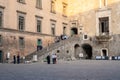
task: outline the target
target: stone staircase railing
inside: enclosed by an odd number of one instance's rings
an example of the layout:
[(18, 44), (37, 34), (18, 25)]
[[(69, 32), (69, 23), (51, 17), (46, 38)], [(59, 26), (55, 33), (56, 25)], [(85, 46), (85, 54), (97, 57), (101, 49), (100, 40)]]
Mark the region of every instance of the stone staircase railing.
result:
[(26, 60), (32, 60), (33, 59), (33, 55), (37, 55), (38, 59), (40, 58), (38, 57), (42, 57), (41, 56), (46, 54), (47, 53), (51, 52), (51, 51), (59, 48), (60, 47), (64, 46), (69, 43), (73, 41), (80, 41), (80, 37), (76, 36), (72, 36), (74, 37), (69, 37), (69, 38), (65, 40), (61, 40), (61, 41), (56, 43), (52, 43), (52, 44), (46, 47), (39, 51), (35, 51), (29, 55), (27, 57), (26, 55)]

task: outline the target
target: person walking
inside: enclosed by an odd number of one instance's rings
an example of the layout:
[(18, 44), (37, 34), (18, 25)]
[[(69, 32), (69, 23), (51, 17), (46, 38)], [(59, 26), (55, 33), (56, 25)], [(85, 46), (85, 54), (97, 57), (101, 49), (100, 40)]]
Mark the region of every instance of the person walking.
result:
[(14, 55), (13, 58), (13, 63), (16, 64), (16, 55)]
[(49, 55), (45, 58), (47, 59), (47, 63), (50, 64), (50, 55)]

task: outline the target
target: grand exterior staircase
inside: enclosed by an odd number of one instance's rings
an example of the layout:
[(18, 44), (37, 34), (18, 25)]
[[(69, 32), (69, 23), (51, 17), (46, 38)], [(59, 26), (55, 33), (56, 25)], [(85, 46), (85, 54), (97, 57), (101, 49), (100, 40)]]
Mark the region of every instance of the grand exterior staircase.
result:
[(33, 56), (36, 55), (37, 55), (38, 60), (41, 60), (41, 57), (47, 55), (49, 54), (47, 53), (50, 53), (55, 50), (61, 48), (59, 47), (64, 47), (65, 50), (65, 46), (69, 44), (69, 45), (73, 43), (73, 42), (80, 41), (80, 37), (78, 36), (74, 36), (72, 37), (67, 38), (69, 39), (61, 40), (61, 41), (56, 43), (52, 43), (52, 44), (46, 47), (41, 50), (37, 51), (35, 51), (29, 55), (28, 55), (24, 58), (28, 61), (33, 60)]

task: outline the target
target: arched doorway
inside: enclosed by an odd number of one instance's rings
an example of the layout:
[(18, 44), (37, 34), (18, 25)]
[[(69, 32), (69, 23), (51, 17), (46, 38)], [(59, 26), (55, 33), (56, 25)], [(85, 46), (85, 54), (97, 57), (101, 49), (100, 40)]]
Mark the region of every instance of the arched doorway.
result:
[(88, 44), (83, 44), (82, 47), (84, 51), (85, 57), (87, 59), (92, 59), (92, 46)]
[(78, 54), (79, 56), (79, 48), (80, 48), (79, 44), (76, 44), (74, 47), (74, 51), (75, 49), (74, 54), (74, 56), (77, 60), (79, 58)]
[(71, 35), (77, 35), (78, 33), (78, 29), (74, 27), (75, 28), (71, 28)]

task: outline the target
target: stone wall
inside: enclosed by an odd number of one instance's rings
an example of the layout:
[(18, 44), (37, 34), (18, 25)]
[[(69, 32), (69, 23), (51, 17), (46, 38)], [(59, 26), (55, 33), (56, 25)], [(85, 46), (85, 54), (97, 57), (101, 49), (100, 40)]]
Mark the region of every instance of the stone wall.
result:
[[(28, 32), (21, 32), (14, 30), (10, 30), (2, 29), (4, 30), (0, 31), (0, 35), (2, 36), (2, 45), (0, 47), (0, 51), (1, 49), (4, 55), (4, 60), (6, 59), (6, 55), (9, 51), (11, 60), (13, 59), (13, 55), (18, 55), (19, 53), (21, 57), (28, 55), (37, 50), (37, 40), (40, 39), (42, 40), (42, 44), (43, 48), (54, 42), (54, 38), (53, 36), (45, 35), (47, 36), (40, 35), (36, 33)], [(24, 48), (20, 48), (19, 43), (19, 37), (23, 37), (24, 39), (25, 44)]]

